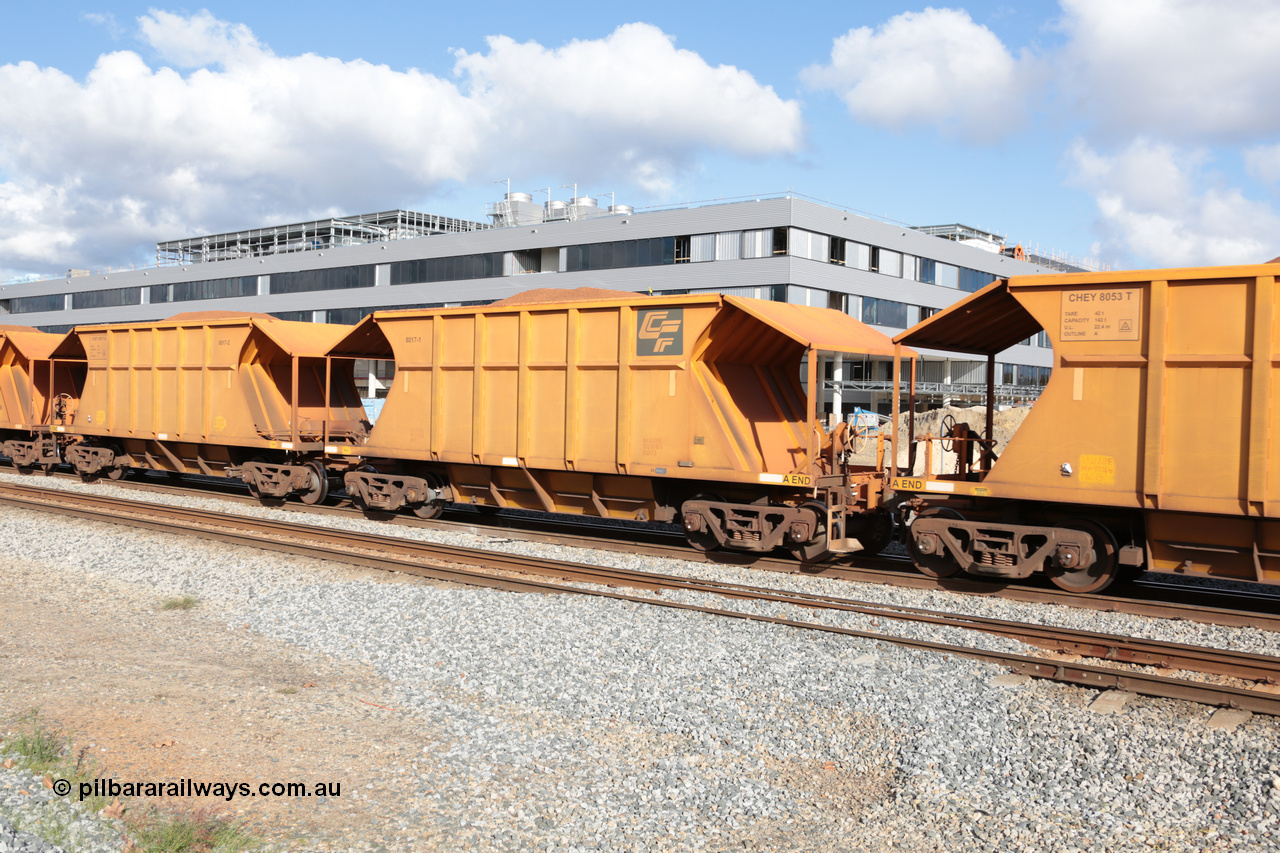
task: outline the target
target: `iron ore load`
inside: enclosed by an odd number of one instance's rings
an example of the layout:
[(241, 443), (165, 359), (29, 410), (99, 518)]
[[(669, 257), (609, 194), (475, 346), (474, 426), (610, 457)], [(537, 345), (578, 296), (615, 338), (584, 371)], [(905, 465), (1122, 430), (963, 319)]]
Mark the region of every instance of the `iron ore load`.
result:
[[(854, 467), (846, 461), (845, 429), (827, 435), (816, 419), (821, 390), (814, 374), (821, 351), (892, 356), (891, 340), (841, 312), (713, 294), (666, 297), (589, 291), (535, 291), (483, 307), (370, 314), (330, 351), (334, 357), (395, 360), (395, 380), (378, 420), (358, 453), (363, 462), (345, 475), (347, 491), (367, 507), (394, 510), (407, 505), (421, 516), (435, 515), (451, 502), (641, 520), (679, 521), (695, 547), (767, 552), (785, 546), (805, 560), (853, 550), (880, 551), (890, 540), (893, 526), (881, 500), (886, 475), (881, 466)], [(809, 377), (802, 385), (800, 364), (807, 358)]]
[[(1068, 591), (1099, 591), (1121, 575), (1145, 569), (1273, 583), (1280, 582), (1280, 479), (1273, 473), (1280, 458), (1280, 424), (1276, 423), (1276, 394), (1280, 392), (1277, 264), (1253, 266), (1015, 277), (996, 282), (894, 338), (899, 344), (987, 355), (989, 372), (996, 353), (1043, 330), (1051, 338), (1056, 362), (1050, 380), (1024, 422), (997, 460), (987, 439), (961, 428), (913, 443), (912, 461), (891, 480), (897, 505), (911, 522), (905, 538), (917, 568), (942, 577), (959, 572), (1012, 580), (1043, 572)], [(940, 471), (941, 444), (949, 445), (956, 464)]]

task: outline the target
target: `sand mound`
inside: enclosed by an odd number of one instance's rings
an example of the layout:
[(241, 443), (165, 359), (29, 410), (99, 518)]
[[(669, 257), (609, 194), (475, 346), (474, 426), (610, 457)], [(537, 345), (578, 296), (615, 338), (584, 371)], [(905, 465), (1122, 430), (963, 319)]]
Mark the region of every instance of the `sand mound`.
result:
[[(958, 424), (963, 422), (979, 434), (986, 434), (986, 406), (964, 407), (948, 406), (916, 414), (914, 424), (914, 436), (941, 436), (943, 419), (949, 416)], [(1030, 406), (1022, 406), (996, 412), (993, 421), (996, 454), (1000, 455), (1030, 411)], [(955, 472), (957, 456), (955, 452), (944, 452), (936, 440), (933, 444), (933, 474)], [(855, 464), (870, 465), (875, 464), (876, 432), (868, 437), (865, 447), (854, 458)], [(908, 460), (909, 421), (904, 416), (899, 435), (899, 465), (905, 467)], [(922, 444), (917, 452), (916, 467), (912, 473), (924, 474), (924, 449)], [(893, 435), (892, 424), (886, 424), (878, 431), (888, 439)]]

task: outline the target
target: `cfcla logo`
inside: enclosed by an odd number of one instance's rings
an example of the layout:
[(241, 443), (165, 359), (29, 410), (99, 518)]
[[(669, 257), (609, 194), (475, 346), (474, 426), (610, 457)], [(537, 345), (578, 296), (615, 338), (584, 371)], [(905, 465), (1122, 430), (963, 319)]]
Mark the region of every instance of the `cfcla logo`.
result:
[(682, 327), (683, 323), (683, 308), (672, 308), (670, 309), (641, 309), (638, 319), (637, 356), (666, 355), (683, 355)]

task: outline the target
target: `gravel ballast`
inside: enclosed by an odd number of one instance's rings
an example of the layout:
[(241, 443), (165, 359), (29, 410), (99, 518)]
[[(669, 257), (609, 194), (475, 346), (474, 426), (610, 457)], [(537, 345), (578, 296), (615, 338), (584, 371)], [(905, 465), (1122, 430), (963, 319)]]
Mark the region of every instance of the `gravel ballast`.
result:
[[(1097, 692), (1037, 681), (1006, 687), (993, 685), (1000, 667), (863, 640), (611, 600), (353, 580), (343, 567), (64, 520), (41, 514), (8, 510), (0, 516), (0, 549), (17, 559), (149, 587), (158, 595), (191, 594), (218, 604), (226, 621), (328, 656), (367, 665), (394, 685), (394, 709), (420, 725), (419, 802), (403, 804), (424, 837), (462, 849), (737, 850), (1009, 850), (1276, 849), (1280, 816), (1280, 723), (1257, 716), (1230, 732), (1206, 727), (1211, 708), (1139, 697), (1113, 716), (1087, 710)], [(682, 574), (1271, 653), (1280, 652), (1275, 634), (722, 568), (706, 565), (491, 539), (484, 547)], [(890, 622), (882, 631), (1020, 650), (1011, 640)], [(479, 537), (336, 518), (334, 526), (474, 545)], [(303, 520), (298, 514), (165, 494), (157, 501)], [(866, 628), (866, 619), (824, 613), (823, 621)], [(57, 488), (102, 489), (59, 480)]]
[(0, 768), (0, 853), (115, 853), (123, 848), (124, 842), (118, 821), (89, 813), (66, 798), (57, 796), (43, 785), (43, 777), (20, 767)]

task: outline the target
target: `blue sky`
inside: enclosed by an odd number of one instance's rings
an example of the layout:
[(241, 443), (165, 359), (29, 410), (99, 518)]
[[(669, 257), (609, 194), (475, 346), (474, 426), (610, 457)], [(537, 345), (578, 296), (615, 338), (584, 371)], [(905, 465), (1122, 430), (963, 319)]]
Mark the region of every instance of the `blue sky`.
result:
[(1009, 240), (1122, 268), (1264, 261), (1280, 253), (1280, 1), (1064, 0), (1060, 3), (972, 3), (933, 7), (900, 3), (740, 4), (716, 8), (661, 2), (632, 7), (593, 3), (306, 5), (227, 2), (204, 6), (9, 4), (0, 34), (0, 277), (148, 262), (156, 241), (321, 216), (401, 207), (475, 219), (506, 189), (491, 182), (510, 177), (513, 190), (605, 194), (636, 207), (791, 190), (911, 224), (961, 222), (1008, 235)]

